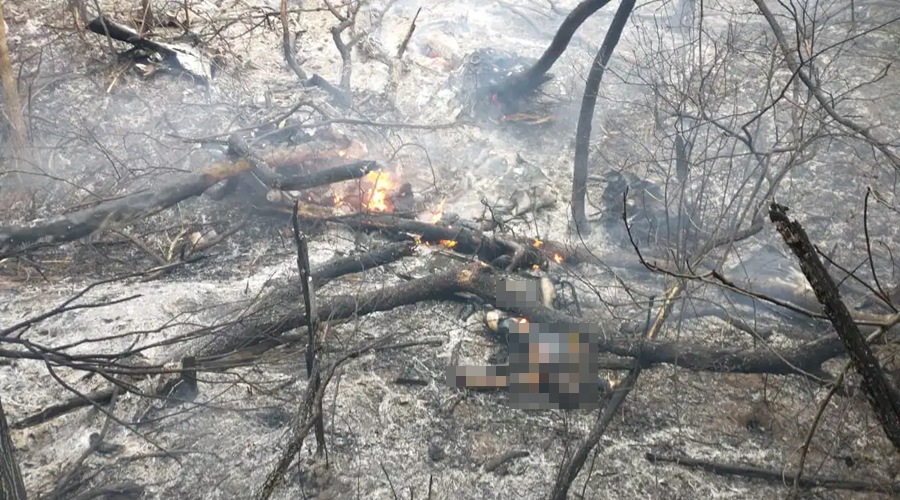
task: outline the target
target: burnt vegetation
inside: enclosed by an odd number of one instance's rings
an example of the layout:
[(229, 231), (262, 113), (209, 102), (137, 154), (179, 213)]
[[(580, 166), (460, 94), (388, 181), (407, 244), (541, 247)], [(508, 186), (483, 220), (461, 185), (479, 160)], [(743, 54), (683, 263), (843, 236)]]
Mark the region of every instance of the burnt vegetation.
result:
[[(896, 126), (900, 17), (888, 2), (734, 0), (423, 2), (405, 0), (41, 2), (0, 3), (0, 75), (2, 93), (0, 176), (0, 498), (574, 498), (699, 496), (896, 496), (900, 445), (898, 219), (896, 182), (900, 167)], [(465, 365), (504, 365), (511, 322), (579, 324), (598, 330), (597, 411), (511, 409), (508, 374), (452, 387), (446, 375)], [(505, 284), (518, 281), (534, 286), (535, 297), (513, 305), (502, 297)]]

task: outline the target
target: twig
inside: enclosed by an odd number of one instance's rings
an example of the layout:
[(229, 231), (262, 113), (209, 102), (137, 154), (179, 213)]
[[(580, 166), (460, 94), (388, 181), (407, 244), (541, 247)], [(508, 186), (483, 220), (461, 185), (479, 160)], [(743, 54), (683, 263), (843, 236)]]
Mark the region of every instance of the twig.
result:
[(339, 367), (348, 360), (359, 357), (393, 338), (393, 335), (389, 334), (359, 348), (352, 350), (331, 364), (319, 388), (311, 405), (306, 405), (305, 413), (312, 413), (295, 430), (294, 438), (288, 447), (283, 453), (276, 467), (270, 472), (256, 497), (256, 500), (267, 500), (271, 495), (295, 457), (302, 448), (304, 440), (315, 424), (315, 420), (319, 418), (318, 411), (309, 412), (310, 407), (321, 410), (325, 390)]
[[(734, 465), (711, 461), (696, 459), (684, 456), (676, 456), (647, 453), (644, 457), (651, 462), (663, 462), (672, 463), (683, 466), (699, 468), (715, 474), (724, 475), (733, 475), (764, 480), (783, 484), (786, 476), (781, 472), (750, 466)], [(820, 488), (860, 491), (900, 493), (900, 483), (880, 483), (854, 480), (827, 476), (823, 477), (803, 478), (800, 482), (800, 487), (805, 489)]]
[[(317, 364), (318, 360), (317, 332), (318, 318), (315, 300), (314, 285), (310, 269), (307, 236), (300, 231), (298, 215), (299, 203), (295, 203), (295, 207), (292, 216), (292, 225), (294, 238), (297, 249), (297, 262), (305, 308), (304, 313), (308, 336), (308, 341), (306, 353), (306, 368), (309, 379), (309, 395), (317, 394), (321, 382)], [(323, 454), (327, 451), (324, 433), (324, 419), (320, 399), (315, 410), (319, 417), (316, 422), (317, 455)]]
[(785, 35), (774, 15), (766, 4), (764, 0), (753, 0), (761, 13), (771, 28), (784, 57), (788, 68), (797, 76), (819, 103), (828, 115), (837, 122), (860, 136), (869, 144), (881, 152), (888, 159), (895, 169), (900, 170), (900, 158), (883, 142), (875, 138), (868, 129), (837, 113), (830, 100), (824, 93), (818, 83), (812, 81), (809, 75), (804, 71), (801, 63), (796, 60), (795, 56), (796, 50), (791, 48)]
[(417, 11), (413, 19), (407, 32), (405, 37), (399, 47), (397, 55), (397, 59), (400, 59), (405, 51), (410, 40), (413, 34), (416, 27), (416, 21), (421, 11), (421, 6)]

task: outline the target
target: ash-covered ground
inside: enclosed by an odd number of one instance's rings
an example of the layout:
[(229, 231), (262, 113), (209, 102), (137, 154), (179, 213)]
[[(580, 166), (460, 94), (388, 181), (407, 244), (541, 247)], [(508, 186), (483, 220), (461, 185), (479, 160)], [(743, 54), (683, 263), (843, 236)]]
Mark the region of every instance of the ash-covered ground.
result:
[[(639, 4), (603, 77), (593, 126), (588, 190), (591, 235), (574, 234), (569, 210), (575, 130), (586, 75), (618, 4), (607, 5), (580, 27), (543, 90), (535, 121), (468, 120), (459, 81), (472, 53), (487, 48), (537, 59), (576, 2), (501, 1), (365, 2), (345, 38), (360, 37), (352, 53), (353, 107), (341, 110), (322, 89), (302, 87), (283, 59), (279, 1), (149, 2), (158, 20), (190, 21), (190, 29), (222, 66), (209, 86), (165, 72), (144, 78), (100, 36), (76, 31), (66, 1), (24, 2), (3, 6), (41, 174), (28, 177), (37, 194), (33, 205), (8, 216), (3, 225), (22, 225), (167, 182), (226, 157), (222, 148), (202, 140), (271, 121), (304, 100), (320, 108), (302, 107), (283, 123), (315, 123), (365, 144), (369, 156), (412, 187), (423, 207), (475, 220), (488, 208), (526, 199), (548, 201), (546, 208), (509, 222), (504, 234), (583, 246), (603, 264), (551, 265), (549, 275), (575, 289), (582, 318), (601, 323), (609, 336), (637, 335), (654, 296), (654, 313), (675, 280), (642, 268), (622, 225), (622, 194), (629, 185), (629, 220), (645, 258), (688, 274), (685, 262), (703, 242), (749, 227), (760, 208), (773, 197), (803, 223), (815, 243), (835, 262), (871, 283), (863, 219), (866, 187), (876, 188), (867, 213), (873, 265), (885, 287), (898, 284), (891, 253), (896, 246), (896, 172), (871, 146), (840, 129), (785, 67), (768, 27), (750, 2), (707, 2), (702, 22), (680, 1)], [(329, 468), (312, 459), (316, 444), (312, 435), (272, 498), (545, 498), (562, 461), (586, 436), (598, 415), (588, 412), (527, 412), (510, 409), (504, 392), (475, 393), (446, 387), (445, 368), (456, 356), (461, 364), (484, 364), (501, 349), (462, 304), (425, 302), (332, 325), (324, 339), (326, 360), (367, 342), (390, 335), (389, 346), (345, 363), (329, 386), (324, 403)], [(124, 228), (0, 262), (0, 329), (52, 309), (91, 283), (159, 265), (150, 254), (164, 255), (182, 231), (213, 228), (221, 233), (246, 218), (245, 227), (197, 261), (152, 280), (137, 278), (96, 286), (80, 303), (116, 303), (66, 312), (35, 324), (21, 338), (44, 347), (67, 347), (69, 354), (115, 353), (145, 345), (140, 361), (153, 366), (179, 359), (173, 339), (217, 322), (298, 273), (288, 218), (248, 214), (244, 205), (202, 196)], [(104, 485), (130, 485), (119, 498), (252, 498), (288, 444), (307, 384), (302, 342), (268, 351), (250, 366), (200, 374), (196, 401), (149, 414), (147, 407), (160, 401), (123, 392), (112, 407), (81, 409), (11, 432), (30, 497), (50, 493), (90, 446), (89, 438), (106, 426), (107, 453), (91, 453), (82, 463), (68, 499)], [(647, 461), (646, 453), (669, 454), (784, 471), (790, 486), (803, 442), (828, 388), (805, 377), (706, 373), (664, 365), (646, 369), (569, 492), (572, 498), (762, 498), (786, 496), (791, 487)], [(869, 126), (886, 144), (895, 141), (898, 108), (896, 58), (900, 29), (888, 20), (891, 8), (863, 1), (854, 15), (837, 3), (821, 3), (800, 28), (815, 44), (817, 77), (841, 113)], [(787, 348), (832, 332), (828, 324), (690, 280), (658, 338), (687, 346)], [(806, 476), (826, 475), (894, 484), (900, 463), (861, 393), (853, 391), (831, 399), (808, 452)], [(814, 297), (762, 210), (762, 231), (692, 262), (698, 274), (716, 267), (742, 286), (816, 310)], [(67, 398), (107, 387), (103, 376), (5, 356), (0, 359), (0, 392), (11, 425)], [(336, 85), (341, 79), (341, 58), (329, 31), (340, 22), (320, 1), (288, 2), (298, 62)], [(465, 263), (438, 248), (419, 248), (414, 256), (363, 274), (346, 276), (318, 289), (319, 301), (387, 286)], [(311, 265), (383, 245), (385, 239), (332, 226), (310, 230)], [(142, 18), (141, 3), (100, 2), (104, 15), (126, 24)], [(867, 290), (853, 279), (842, 279), (842, 291), (851, 308), (862, 303)], [(803, 494), (819, 498), (875, 498), (877, 494), (818, 489)], [(687, 175), (679, 173), (675, 139), (689, 140)], [(415, 31), (400, 62), (393, 58), (419, 8)], [(149, 394), (158, 376), (130, 381)], [(835, 377), (846, 361), (837, 358), (824, 366)], [(156, 37), (175, 37), (180, 29), (157, 27)], [(524, 451), (497, 467), (499, 456)], [(781, 17), (793, 40), (795, 25)]]

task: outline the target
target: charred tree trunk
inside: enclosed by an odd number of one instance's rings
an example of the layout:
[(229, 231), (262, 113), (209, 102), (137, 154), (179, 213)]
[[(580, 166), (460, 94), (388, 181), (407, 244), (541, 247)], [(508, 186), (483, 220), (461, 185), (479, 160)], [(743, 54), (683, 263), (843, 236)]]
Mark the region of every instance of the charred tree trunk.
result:
[(585, 210), (585, 203), (590, 139), (595, 106), (599, 87), (606, 67), (635, 5), (635, 0), (623, 0), (616, 13), (605, 38), (596, 56), (588, 76), (577, 128), (576, 135), (572, 198), (572, 213), (578, 231), (584, 233), (589, 232)]
[(863, 379), (863, 389), (885, 433), (896, 449), (900, 450), (900, 400), (896, 391), (890, 386), (878, 361), (841, 298), (837, 287), (819, 258), (805, 231), (797, 221), (789, 220), (786, 207), (772, 203), (769, 212), (770, 218), (786, 243), (798, 258), (801, 269), (813, 289), (818, 300), (823, 304), (825, 313), (832, 323), (857, 371)]
[(582, 0), (570, 13), (561, 25), (551, 43), (537, 62), (526, 71), (512, 75), (499, 85), (494, 93), (499, 101), (503, 104), (509, 104), (534, 91), (547, 80), (543, 77), (551, 68), (566, 49), (577, 29), (592, 15), (607, 4), (610, 0)]
[(2, 401), (0, 401), (0, 500), (26, 500), (26, 493), (22, 476), (14, 455), (13, 448), (5, 415), (2, 406)]

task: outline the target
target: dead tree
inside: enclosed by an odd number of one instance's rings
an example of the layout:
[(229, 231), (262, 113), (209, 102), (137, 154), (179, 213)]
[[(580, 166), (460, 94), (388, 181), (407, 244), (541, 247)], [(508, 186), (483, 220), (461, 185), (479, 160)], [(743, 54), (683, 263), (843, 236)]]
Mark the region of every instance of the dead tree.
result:
[(588, 159), (590, 138), (595, 107), (600, 84), (606, 67), (635, 5), (635, 0), (625, 0), (620, 4), (605, 38), (596, 56), (588, 76), (579, 118), (576, 135), (572, 199), (572, 213), (577, 229), (583, 233), (589, 232), (585, 210)]
[(591, 16), (607, 4), (610, 0), (582, 0), (570, 13), (561, 25), (551, 43), (540, 58), (530, 68), (523, 72), (514, 74), (498, 85), (493, 93), (504, 108), (534, 91), (546, 81), (545, 75), (565, 51), (578, 28)]
[(2, 401), (0, 401), (0, 500), (26, 500), (26, 493), (22, 476), (16, 461), (4, 411), (2, 407)]
[(806, 233), (798, 222), (787, 218), (787, 208), (773, 202), (770, 207), (769, 216), (786, 243), (798, 258), (802, 270), (832, 323), (857, 371), (863, 379), (863, 389), (885, 433), (896, 449), (900, 450), (900, 400), (896, 391), (889, 385), (884, 372), (875, 356), (841, 298), (837, 287), (820, 260), (816, 251)]

